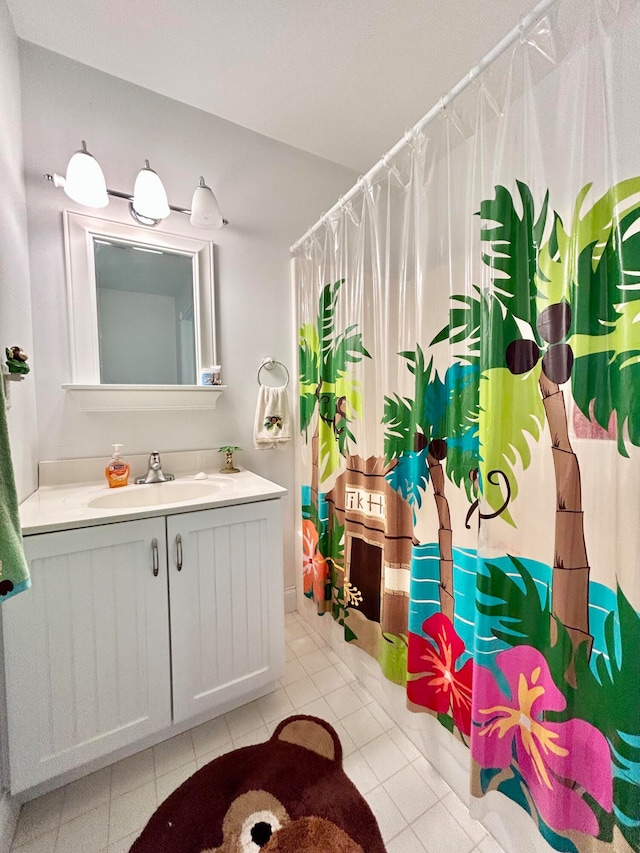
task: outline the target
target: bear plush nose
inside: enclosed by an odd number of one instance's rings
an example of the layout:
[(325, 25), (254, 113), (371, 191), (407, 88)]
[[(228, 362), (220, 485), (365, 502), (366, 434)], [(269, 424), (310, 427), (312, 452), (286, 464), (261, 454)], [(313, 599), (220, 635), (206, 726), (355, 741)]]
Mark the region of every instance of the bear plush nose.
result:
[(292, 821), (281, 827), (271, 838), (263, 848), (263, 853), (364, 853), (363, 848), (349, 837), (340, 827), (328, 820), (313, 816)]
[(271, 825), (265, 821), (261, 821), (253, 826), (251, 829), (251, 839), (260, 848), (264, 847), (270, 839), (273, 833)]

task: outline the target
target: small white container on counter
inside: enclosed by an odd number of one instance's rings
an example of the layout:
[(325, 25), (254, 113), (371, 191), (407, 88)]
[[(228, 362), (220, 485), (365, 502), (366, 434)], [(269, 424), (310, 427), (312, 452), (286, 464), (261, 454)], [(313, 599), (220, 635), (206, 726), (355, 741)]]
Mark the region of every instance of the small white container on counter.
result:
[(221, 365), (213, 365), (208, 367), (202, 367), (200, 375), (200, 384), (204, 386), (217, 385), (221, 384)]
[(200, 374), (200, 384), (204, 386), (210, 386), (214, 384), (214, 369), (213, 365), (208, 367), (202, 367)]

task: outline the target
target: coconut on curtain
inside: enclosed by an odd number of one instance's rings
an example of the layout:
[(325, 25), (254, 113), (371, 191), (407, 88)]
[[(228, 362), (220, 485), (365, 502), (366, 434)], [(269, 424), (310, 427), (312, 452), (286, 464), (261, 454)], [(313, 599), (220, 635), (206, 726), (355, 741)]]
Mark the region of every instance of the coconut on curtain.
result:
[(386, 678), (404, 687), (409, 709), (434, 716), (470, 749), (472, 795), (499, 791), (526, 809), (551, 847), (564, 851), (640, 850), (640, 149), (637, 142), (640, 119), (640, 4), (634, 0), (560, 1), (429, 124), (410, 133), (402, 150), (358, 186), (358, 191), (295, 249), (300, 336), (300, 419), (304, 476), (302, 491), (303, 581), (305, 594), (343, 626), (345, 639), (376, 657)]

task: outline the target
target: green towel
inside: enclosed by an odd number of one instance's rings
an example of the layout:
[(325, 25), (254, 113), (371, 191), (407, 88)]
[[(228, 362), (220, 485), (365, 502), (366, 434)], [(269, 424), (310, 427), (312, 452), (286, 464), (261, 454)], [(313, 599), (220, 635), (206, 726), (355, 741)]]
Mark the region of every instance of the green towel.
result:
[(4, 396), (0, 387), (0, 602), (28, 588), (31, 584), (27, 561), (23, 550), (21, 529), (19, 520), (17, 496), (8, 433)]

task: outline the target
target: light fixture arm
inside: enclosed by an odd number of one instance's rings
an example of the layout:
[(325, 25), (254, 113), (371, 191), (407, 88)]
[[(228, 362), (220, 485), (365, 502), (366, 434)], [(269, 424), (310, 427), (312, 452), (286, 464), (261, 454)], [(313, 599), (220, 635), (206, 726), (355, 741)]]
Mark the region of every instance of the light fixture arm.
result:
[[(59, 188), (64, 186), (65, 181), (64, 177), (56, 173), (45, 173), (44, 177), (47, 181), (52, 182), (54, 186)], [(134, 195), (107, 188), (107, 194), (111, 197), (123, 199), (131, 203)], [(190, 216), (192, 211), (188, 208), (180, 207), (168, 204), (171, 211)], [(223, 218), (223, 225), (228, 225), (229, 221)], [(201, 185), (204, 185), (204, 179), (200, 177)]]

